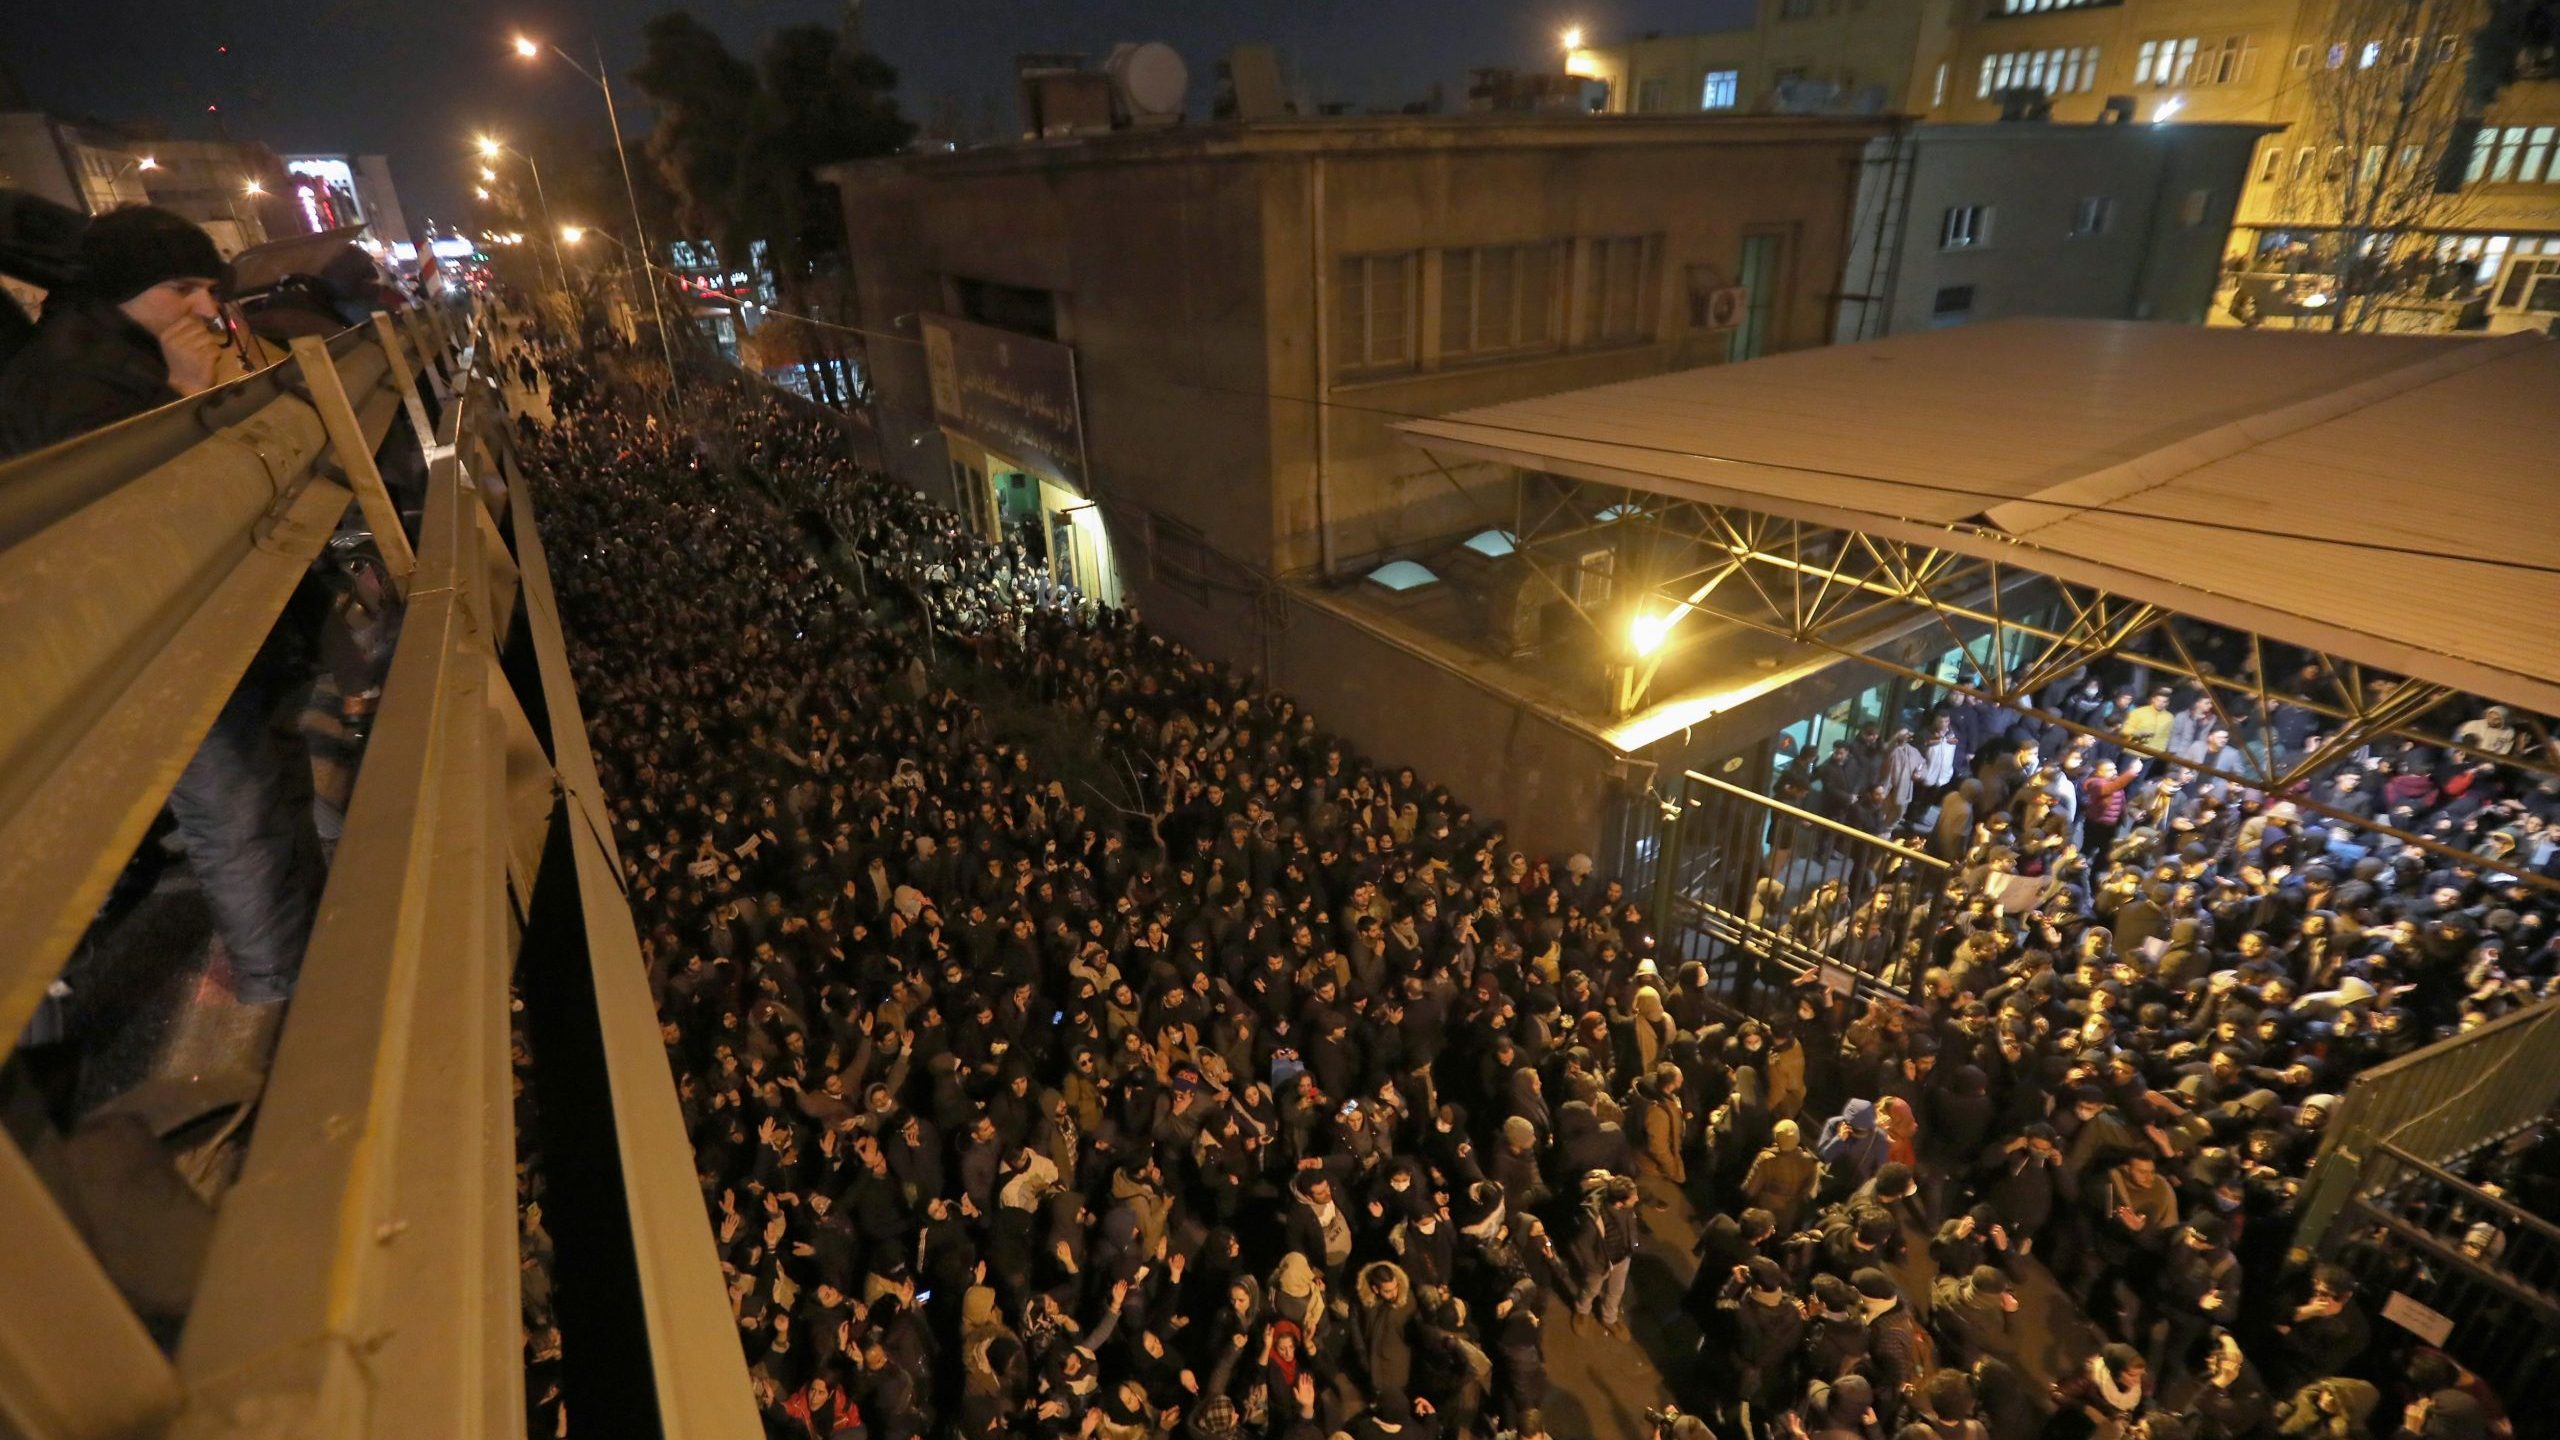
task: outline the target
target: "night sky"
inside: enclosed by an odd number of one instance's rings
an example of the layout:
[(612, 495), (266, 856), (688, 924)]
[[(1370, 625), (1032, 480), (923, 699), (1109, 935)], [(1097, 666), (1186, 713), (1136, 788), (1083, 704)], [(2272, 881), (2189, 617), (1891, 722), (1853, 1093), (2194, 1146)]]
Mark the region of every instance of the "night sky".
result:
[[(387, 153), (411, 223), (457, 217), (470, 183), (464, 150), (472, 133), (575, 123), (601, 109), (594, 90), (554, 62), (520, 62), (505, 47), (519, 27), (584, 57), (598, 32), (619, 75), (638, 59), (640, 25), (670, 4), (500, 0), (56, 0), (10, 26), (5, 57), (36, 106), (63, 115), (158, 122), (176, 135), (212, 134), (204, 106), (219, 102), (233, 138), (263, 140), (280, 152)], [(1009, 62), (1018, 51), (1066, 50), (1100, 57), (1118, 40), (1165, 40), (1189, 61), (1194, 113), (1206, 109), (1215, 62), (1235, 43), (1269, 41), (1308, 78), (1315, 97), (1379, 105), (1420, 98), (1436, 79), (1456, 105), (1469, 66), (1552, 66), (1558, 31), (1578, 22), (1596, 39), (1654, 30), (1677, 32), (1748, 21), (1752, 0), (867, 0), (864, 25), (872, 47), (901, 69), (900, 98), (910, 116), (923, 116), (944, 96), (973, 120), (997, 100), (1009, 124), (1014, 111)], [(837, 0), (699, 0), (688, 7), (750, 58), (771, 29), (841, 15)], [(637, 95), (616, 87), (635, 130), (648, 122)]]

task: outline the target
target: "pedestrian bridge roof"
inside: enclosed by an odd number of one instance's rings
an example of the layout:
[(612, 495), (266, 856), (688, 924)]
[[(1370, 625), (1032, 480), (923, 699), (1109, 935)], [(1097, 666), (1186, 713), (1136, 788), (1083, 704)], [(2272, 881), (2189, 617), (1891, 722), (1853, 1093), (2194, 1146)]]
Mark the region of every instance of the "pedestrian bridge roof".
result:
[(1714, 366), (1399, 423), (1411, 444), (1596, 482), (1785, 516), (1982, 556), (2548, 714), (2560, 713), (2560, 345), (2536, 335), (2449, 339), (2242, 330), (2114, 321), (2012, 320)]

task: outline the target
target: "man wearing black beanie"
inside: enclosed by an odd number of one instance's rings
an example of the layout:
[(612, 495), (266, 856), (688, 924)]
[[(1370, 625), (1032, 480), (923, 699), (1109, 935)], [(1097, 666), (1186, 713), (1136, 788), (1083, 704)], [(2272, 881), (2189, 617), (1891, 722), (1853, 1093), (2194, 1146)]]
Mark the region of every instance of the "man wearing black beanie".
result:
[(154, 207), (133, 205), (95, 218), (80, 237), (76, 278), (48, 295), (35, 336), (0, 373), (0, 457), (42, 448), (204, 390), (242, 372), (219, 330), (219, 293), (231, 271), (204, 230), (178, 214)]
[[(80, 239), (76, 274), (48, 294), (35, 337), (0, 372), (0, 457), (42, 448), (208, 389), (243, 372), (218, 330), (219, 294), (231, 271), (204, 230), (173, 212), (141, 205), (92, 219)], [(324, 871), (310, 805), (310, 765), (299, 737), (276, 722), (307, 684), (306, 629), (289, 618), (272, 631), (170, 792), (169, 807), (227, 955), (232, 997), (254, 1015), (249, 1049), (271, 1043), (301, 963)]]

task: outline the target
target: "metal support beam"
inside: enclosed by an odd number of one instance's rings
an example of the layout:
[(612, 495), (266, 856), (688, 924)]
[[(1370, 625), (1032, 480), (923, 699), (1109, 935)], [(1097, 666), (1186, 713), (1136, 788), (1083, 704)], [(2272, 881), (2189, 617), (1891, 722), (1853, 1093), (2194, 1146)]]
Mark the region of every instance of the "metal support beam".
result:
[(405, 341), (389, 316), (377, 312), (370, 320), (378, 343), (386, 358), (410, 420), (413, 432), (422, 445), (429, 444), (436, 432), (427, 415)]
[(29, 1440), (113, 1440), (154, 1433), (176, 1406), (177, 1394), (171, 1367), (15, 1144), (0, 1140), (0, 1296), (0, 1433)]
[(318, 337), (294, 337), (290, 351), (326, 430), (339, 472), (353, 491), (385, 563), (395, 593), (405, 596), (416, 561), (396, 505), (387, 492), (372, 451), (324, 344)]

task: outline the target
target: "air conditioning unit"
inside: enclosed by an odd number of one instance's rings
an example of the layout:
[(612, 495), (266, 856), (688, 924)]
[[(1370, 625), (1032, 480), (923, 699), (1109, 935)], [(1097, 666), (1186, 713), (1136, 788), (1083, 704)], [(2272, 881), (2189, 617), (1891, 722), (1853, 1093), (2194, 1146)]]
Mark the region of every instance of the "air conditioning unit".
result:
[(1714, 289), (1707, 295), (1706, 316), (1706, 328), (1712, 330), (1729, 330), (1737, 328), (1742, 324), (1748, 301), (1746, 288), (1738, 286), (1727, 286)]

